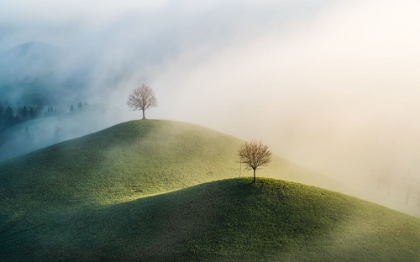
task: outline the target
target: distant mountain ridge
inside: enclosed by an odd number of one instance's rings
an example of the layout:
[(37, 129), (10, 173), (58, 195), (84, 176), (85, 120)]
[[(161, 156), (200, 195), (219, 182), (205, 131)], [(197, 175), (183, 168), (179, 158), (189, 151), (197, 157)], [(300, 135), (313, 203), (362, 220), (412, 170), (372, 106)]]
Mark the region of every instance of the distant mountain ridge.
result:
[(82, 75), (76, 69), (63, 69), (62, 64), (65, 60), (67, 55), (57, 47), (46, 43), (32, 41), (14, 47), (4, 52), (0, 53), (0, 91), (2, 95), (0, 103), (6, 100), (10, 103), (31, 104), (35, 105), (40, 104), (57, 104), (62, 100), (71, 97), (80, 97), (82, 92), (88, 85), (89, 81), (87, 75)]
[[(3, 77), (11, 84), (14, 82), (22, 82), (23, 78), (36, 79), (52, 73), (57, 65), (61, 53), (59, 49), (54, 46), (40, 42), (29, 42), (14, 47), (0, 54), (0, 67)], [(4, 78), (0, 81), (4, 82)]]
[(43, 42), (31, 41), (13, 47), (1, 53), (3, 57), (4, 56), (31, 56), (35, 57), (35, 56), (39, 55), (40, 57), (45, 55), (47, 53), (60, 52), (59, 48), (55, 46)]

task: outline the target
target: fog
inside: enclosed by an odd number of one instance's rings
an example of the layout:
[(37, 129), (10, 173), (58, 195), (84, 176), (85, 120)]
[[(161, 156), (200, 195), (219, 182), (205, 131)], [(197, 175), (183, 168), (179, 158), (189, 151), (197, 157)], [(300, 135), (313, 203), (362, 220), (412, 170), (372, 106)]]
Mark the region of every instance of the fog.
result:
[(125, 104), (130, 91), (142, 83), (150, 85), (155, 91), (160, 106), (147, 112), (148, 117), (193, 122), (245, 139), (262, 139), (278, 154), (301, 165), (326, 174), (337, 180), (376, 186), (378, 174), (391, 173), (394, 181), (409, 177), (419, 177), (420, 164), (420, 103), (418, 73), (420, 69), (420, 3), (414, 0), (392, 1), (388, 0), (354, 1), (276, 1), (272, 0), (260, 1), (181, 1), (127, 1), (123, 3), (86, 1), (8, 1), (0, 0), (0, 52), (22, 43), (32, 41), (44, 42), (59, 47), (67, 56), (60, 61), (59, 70), (64, 72), (82, 67), (89, 71), (89, 80), (86, 88), (89, 103), (105, 103), (125, 114), (120, 120), (140, 118), (140, 112), (130, 112)]

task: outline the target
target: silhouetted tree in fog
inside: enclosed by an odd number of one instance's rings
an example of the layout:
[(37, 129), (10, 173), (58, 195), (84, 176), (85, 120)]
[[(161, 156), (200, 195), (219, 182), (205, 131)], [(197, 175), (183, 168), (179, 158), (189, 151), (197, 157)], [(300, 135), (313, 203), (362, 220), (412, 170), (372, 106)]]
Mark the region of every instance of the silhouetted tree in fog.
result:
[(151, 107), (155, 107), (158, 105), (157, 100), (152, 89), (148, 86), (144, 84), (142, 84), (142, 86), (135, 89), (133, 91), (129, 96), (127, 103), (127, 104), (133, 111), (138, 110), (142, 110), (143, 116), (142, 120), (146, 120), (145, 114), (145, 110), (149, 109)]
[(29, 113), (28, 112), (26, 106), (24, 106), (22, 112), (22, 120), (24, 121), (28, 120)]
[(16, 125), (20, 123), (21, 122), (21, 118), (17, 113), (14, 118), (13, 126), (14, 125)]
[(37, 118), (41, 116), (44, 109), (44, 106), (42, 104), (38, 104), (34, 111), (34, 118)]
[(48, 106), (47, 111), (44, 113), (45, 117), (49, 117), (54, 115), (54, 110), (52, 106)]
[(5, 109), (0, 103), (0, 130), (1, 132), (4, 128), (4, 119)]
[(30, 108), (29, 113), (29, 117), (30, 119), (34, 119), (35, 117), (35, 112), (33, 108)]
[(416, 196), (415, 199), (415, 204), (419, 209), (420, 207), (420, 191), (418, 191)]
[(13, 125), (15, 120), (14, 119), (13, 111), (11, 107), (9, 105), (5, 111), (4, 116), (4, 127), (7, 128)]
[[(15, 118), (19, 118), (19, 119), (23, 120), (22, 114), (23, 112), (23, 108), (21, 107), (20, 106), (17, 110), (17, 112)], [(15, 124), (19, 123), (19, 122), (18, 120)]]
[(28, 127), (29, 126), (26, 126), (25, 131), (25, 140), (30, 140), (31, 138), (30, 133)]
[(406, 191), (405, 202), (407, 204), (409, 203), (410, 197), (418, 192), (419, 183), (418, 179), (414, 176), (406, 176), (404, 180), (404, 190)]

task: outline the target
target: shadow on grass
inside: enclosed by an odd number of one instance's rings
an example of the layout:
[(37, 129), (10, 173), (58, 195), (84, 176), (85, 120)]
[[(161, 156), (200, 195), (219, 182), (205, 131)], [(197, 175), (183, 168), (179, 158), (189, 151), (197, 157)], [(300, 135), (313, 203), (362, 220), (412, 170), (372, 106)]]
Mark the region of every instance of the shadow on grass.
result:
[[(289, 253), (295, 255), (289, 259), (296, 261), (296, 256), (303, 260), (313, 250), (317, 251), (334, 241), (332, 234), (337, 227), (351, 219), (357, 207), (349, 198), (327, 191), (292, 183), (260, 178), (257, 184), (251, 184), (251, 178), (226, 180), (208, 183), (186, 189), (95, 209), (70, 210), (48, 217), (36, 214), (8, 230), (3, 236), (7, 243), (1, 253), (8, 254), (5, 259), (11, 261), (15, 259), (28, 259), (42, 261), (46, 259), (61, 260), (106, 261), (169, 261), (202, 260), (221, 261), (225, 260), (242, 261), (246, 260), (257, 261), (277, 260), (281, 257), (285, 259)], [(25, 255), (16, 251), (16, 246), (28, 251)], [(35, 218), (39, 221), (34, 224), (29, 223)]]

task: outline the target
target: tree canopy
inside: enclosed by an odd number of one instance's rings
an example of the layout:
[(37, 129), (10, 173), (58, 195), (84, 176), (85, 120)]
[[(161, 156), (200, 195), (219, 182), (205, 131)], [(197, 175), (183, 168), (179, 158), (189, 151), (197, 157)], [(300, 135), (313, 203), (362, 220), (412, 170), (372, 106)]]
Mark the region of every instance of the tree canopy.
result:
[(256, 141), (252, 140), (253, 141), (247, 142), (240, 147), (238, 153), (241, 162), (246, 164), (248, 167), (253, 169), (254, 173), (254, 184), (256, 181), (256, 169), (260, 166), (266, 165), (271, 162), (271, 152), (268, 148), (268, 146), (264, 144), (260, 141)]
[(138, 110), (142, 110), (143, 116), (142, 120), (146, 119), (145, 115), (145, 111), (150, 108), (153, 107), (157, 107), (158, 103), (153, 90), (148, 86), (144, 84), (141, 85), (141, 86), (133, 90), (134, 91), (130, 94), (128, 99), (127, 104), (133, 111)]

